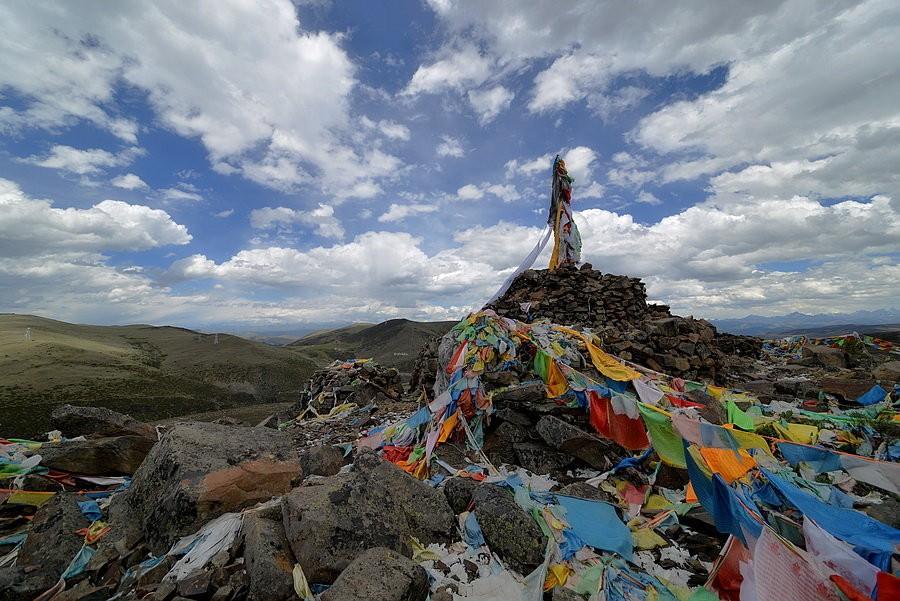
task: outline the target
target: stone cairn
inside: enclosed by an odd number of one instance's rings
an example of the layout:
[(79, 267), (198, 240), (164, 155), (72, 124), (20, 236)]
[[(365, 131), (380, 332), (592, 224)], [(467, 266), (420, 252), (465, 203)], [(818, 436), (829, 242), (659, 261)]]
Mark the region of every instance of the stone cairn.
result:
[[(762, 341), (757, 338), (718, 333), (709, 321), (672, 315), (668, 306), (659, 304), (648, 304), (645, 284), (638, 278), (602, 273), (587, 263), (578, 268), (562, 268), (555, 270), (528, 270), (518, 277), (503, 296), (488, 306), (500, 315), (525, 322), (531, 322), (543, 319), (563, 325), (589, 328), (601, 338), (603, 349), (622, 358), (674, 376), (728, 383), (732, 370), (744, 367), (748, 360), (760, 356)], [(431, 395), (438, 359), (438, 338), (424, 346), (417, 358), (410, 384), (412, 388), (424, 388)]]

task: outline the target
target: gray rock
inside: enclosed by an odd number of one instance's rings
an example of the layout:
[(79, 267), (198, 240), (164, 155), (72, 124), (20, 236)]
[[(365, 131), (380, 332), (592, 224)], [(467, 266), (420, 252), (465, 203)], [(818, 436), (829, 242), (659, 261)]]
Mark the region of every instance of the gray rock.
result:
[(82, 514), (77, 503), (78, 497), (72, 493), (58, 493), (38, 509), (33, 519), (26, 539), (19, 551), (15, 569), (7, 572), (6, 576), (0, 579), (0, 599), (31, 599), (53, 586), (59, 579), (65, 569), (82, 547), (84, 537), (74, 534), (76, 530), (89, 526), (90, 522)]
[(870, 505), (863, 508), (862, 511), (871, 517), (894, 528), (900, 527), (900, 500), (894, 496), (884, 495), (884, 501), (879, 504)]
[(166, 551), (177, 538), (195, 532), (206, 522), (226, 512), (239, 510), (288, 492), (301, 475), (299, 458), (288, 435), (265, 428), (236, 428), (215, 424), (186, 422), (176, 424), (153, 448), (137, 472), (129, 489), (114, 498), (109, 512), (114, 525), (135, 525), (142, 528), (146, 541), (155, 554)]
[(563, 487), (557, 492), (561, 495), (576, 497), (584, 499), (616, 503), (616, 499), (611, 498), (611, 495), (600, 489), (589, 485), (583, 482), (574, 482)]
[(70, 440), (57, 443), (45, 443), (40, 450), (41, 464), (49, 468), (80, 474), (94, 476), (119, 475), (130, 475), (136, 472), (155, 443), (152, 439), (140, 436), (129, 435), (103, 438), (91, 438), (84, 440)]
[(476, 490), (480, 487), (479, 483), (469, 478), (453, 477), (448, 480), (444, 486), (443, 491), (449, 505), (454, 513), (458, 514), (468, 510), (474, 494)]
[(292, 578), (292, 570), (295, 562), (286, 537), (281, 519), (273, 520), (254, 513), (246, 513), (243, 522), (243, 531), (245, 568), (249, 577), (249, 590), (247, 596), (247, 601), (279, 601), (295, 597)]
[(443, 494), (369, 452), (359, 453), (351, 473), (332, 476), (320, 484), (298, 487), (282, 499), (282, 508), (285, 530), (294, 556), (303, 567), (309, 581), (313, 583), (329, 583), (365, 549), (382, 546), (410, 556), (409, 537), (415, 537), (423, 544), (449, 541), (456, 530), (456, 519)]
[(75, 406), (67, 404), (54, 409), (50, 417), (50, 425), (52, 429), (60, 430), (66, 438), (72, 438), (83, 435), (87, 437), (91, 436), (104, 437), (135, 435), (156, 440), (157, 436), (154, 428), (150, 425), (136, 420), (130, 416), (105, 408), (85, 406)]
[(826, 367), (847, 368), (847, 358), (846, 354), (843, 350), (822, 345), (809, 345), (802, 347), (802, 356), (805, 358), (812, 358), (818, 363)]
[(547, 398), (545, 385), (539, 381), (530, 381), (501, 390), (494, 393), (492, 399), (493, 402), (501, 405), (505, 403), (509, 403), (514, 404), (518, 403), (539, 402), (543, 401)]
[(869, 390), (876, 383), (873, 379), (866, 377), (861, 378), (834, 376), (826, 376), (821, 379), (820, 386), (821, 390), (827, 393), (839, 395), (846, 400), (854, 400)]
[(518, 465), (536, 474), (550, 474), (565, 468), (574, 462), (574, 457), (566, 453), (555, 451), (542, 444), (525, 442), (512, 444), (516, 456)]
[(411, 560), (389, 549), (382, 547), (376, 547), (363, 552), (341, 573), (332, 586), (321, 595), (321, 601), (423, 601), (428, 597), (429, 589), (428, 577), (424, 569)]
[(303, 450), (300, 455), (300, 461), (304, 476), (314, 475), (325, 476), (331, 476), (337, 474), (345, 463), (344, 452), (340, 449), (331, 445), (320, 445)]
[(546, 539), (532, 517), (517, 505), (511, 492), (494, 485), (482, 484), (473, 492), (474, 511), (488, 547), (511, 566), (523, 574), (529, 573), (543, 561)]
[(584, 601), (584, 597), (579, 595), (570, 589), (563, 588), (558, 586), (552, 590), (551, 601)]
[(533, 425), (530, 417), (526, 414), (515, 410), (511, 408), (501, 408), (496, 411), (493, 417), (504, 422), (508, 422), (525, 427), (530, 427)]
[(528, 440), (530, 432), (526, 427), (509, 422), (502, 422), (492, 434), (500, 441), (507, 444), (521, 442)]
[(624, 450), (614, 442), (595, 436), (555, 416), (547, 415), (540, 419), (536, 427), (537, 432), (551, 447), (581, 460), (597, 470), (607, 470), (614, 466), (624, 455)]
[(775, 394), (775, 387), (774, 383), (768, 380), (752, 380), (742, 384), (741, 388), (757, 395), (771, 395)]
[(872, 372), (872, 376), (876, 379), (884, 383), (900, 383), (900, 361), (888, 361), (875, 368)]

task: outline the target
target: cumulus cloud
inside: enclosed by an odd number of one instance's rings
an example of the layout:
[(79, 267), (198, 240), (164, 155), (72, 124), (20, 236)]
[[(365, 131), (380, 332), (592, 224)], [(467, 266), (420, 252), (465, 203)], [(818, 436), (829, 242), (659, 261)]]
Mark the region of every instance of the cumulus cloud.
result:
[(388, 120), (380, 120), (376, 122), (363, 115), (361, 122), (366, 128), (380, 131), (387, 138), (396, 140), (407, 141), (410, 139), (410, 131), (406, 126), (396, 122)]
[(188, 183), (182, 182), (173, 187), (158, 190), (161, 196), (165, 201), (182, 202), (198, 202), (203, 200), (203, 197), (195, 186)]
[(661, 200), (652, 193), (648, 191), (642, 190), (635, 199), (637, 203), (652, 205), (654, 206), (662, 204), (662, 200)]
[(490, 88), (479, 90), (470, 90), (468, 93), (468, 99), (471, 105), (478, 115), (481, 123), (485, 124), (493, 120), (504, 110), (508, 108), (514, 96), (514, 92), (501, 85)]
[(165, 211), (115, 200), (104, 200), (87, 209), (69, 208), (54, 208), (52, 201), (29, 198), (13, 181), (0, 179), (0, 253), (6, 257), (64, 252), (140, 251), (171, 244), (178, 245), (187, 244), (192, 239), (186, 227), (175, 222)]
[(417, 68), (410, 81), (402, 93), (408, 96), (426, 93), (432, 93), (448, 89), (461, 89), (480, 85), (491, 75), (491, 61), (480, 52), (476, 47), (469, 45), (462, 48), (449, 48), (444, 51), (444, 56), (428, 65), (423, 65)]
[(98, 173), (108, 168), (129, 165), (141, 151), (137, 148), (133, 148), (114, 154), (102, 149), (80, 149), (65, 145), (54, 145), (45, 156), (36, 155), (20, 159), (20, 162), (26, 163), (46, 168), (57, 169), (80, 175), (89, 175)]
[(476, 200), (480, 199), (484, 196), (484, 192), (480, 187), (473, 184), (468, 184), (457, 189), (457, 197), (461, 200)]
[(757, 163), (742, 175), (762, 176), (798, 193), (805, 191), (821, 195), (834, 195), (834, 186), (854, 194), (889, 193), (897, 199), (900, 192), (893, 170), (884, 168), (898, 160), (897, 142), (900, 138), (900, 106), (891, 100), (900, 96), (900, 78), (891, 72), (893, 50), (900, 48), (895, 29), (886, 25), (900, 18), (900, 11), (894, 3), (873, 1), (844, 6), (839, 18), (816, 23), (779, 48), (773, 46), (739, 61), (732, 65), (724, 86), (698, 98), (670, 104), (643, 119), (633, 134), (643, 146), (665, 153), (695, 153), (693, 157), (678, 160), (662, 172), (666, 180), (688, 179), (747, 163)]
[(422, 204), (416, 203), (403, 205), (392, 203), (386, 212), (379, 216), (378, 221), (384, 223), (401, 221), (410, 216), (430, 213), (437, 211), (437, 206), (428, 204)]
[[(116, 89), (123, 84), (144, 92), (161, 124), (180, 135), (200, 140), (218, 171), (240, 174), (263, 185), (283, 189), (312, 181), (329, 190), (351, 190), (359, 182), (385, 176), (380, 163), (367, 155), (365, 140), (354, 146), (335, 133), (351, 128), (349, 96), (356, 83), (356, 68), (341, 44), (341, 34), (305, 31), (289, 0), (267, 0), (252, 6), (237, 1), (225, 0), (216, 4), (217, 18), (211, 19), (202, 11), (185, 10), (176, 2), (106, 6), (55, 6), (29, 4), (24, 8), (0, 7), (0, 87), (15, 93), (22, 102), (0, 110), (0, 129), (44, 128), (57, 129), (89, 121), (132, 143), (137, 139), (138, 124), (117, 114)], [(389, 129), (392, 135), (402, 135), (400, 128)]]
[(110, 183), (116, 187), (128, 190), (138, 190), (149, 189), (149, 185), (144, 180), (134, 173), (123, 174), (112, 179)]
[(310, 211), (304, 211), (283, 207), (266, 207), (252, 210), (250, 216), (250, 223), (253, 228), (263, 230), (281, 227), (289, 227), (295, 224), (301, 224), (315, 226), (317, 234), (323, 237), (342, 239), (345, 234), (344, 229), (335, 215), (334, 207), (320, 203), (317, 208)]
[(446, 135), (444, 135), (441, 142), (436, 149), (437, 156), (460, 158), (464, 156), (465, 152), (462, 143), (459, 139)]

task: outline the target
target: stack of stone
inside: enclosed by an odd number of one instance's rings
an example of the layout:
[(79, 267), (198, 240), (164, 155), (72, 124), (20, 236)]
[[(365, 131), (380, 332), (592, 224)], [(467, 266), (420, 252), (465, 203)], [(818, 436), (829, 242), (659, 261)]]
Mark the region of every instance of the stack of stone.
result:
[(325, 368), (315, 371), (303, 392), (299, 406), (306, 407), (309, 403), (319, 412), (327, 412), (332, 408), (344, 402), (351, 402), (359, 404), (366, 404), (379, 400), (399, 400), (404, 391), (399, 371), (394, 368), (386, 368), (373, 361), (358, 360), (346, 362), (337, 361)]
[(439, 367), (438, 354), (438, 349), (440, 342), (440, 336), (435, 336), (428, 341), (420, 350), (414, 364), (409, 383), (409, 390), (410, 394), (415, 395), (424, 389), (427, 396), (432, 396), (435, 376)]
[(556, 270), (528, 270), (516, 279), (508, 291), (490, 306), (500, 315), (527, 322), (545, 318), (554, 323), (591, 329), (601, 338), (604, 349), (622, 358), (673, 376), (727, 383), (733, 372), (745, 366), (748, 360), (759, 356), (761, 340), (749, 337), (718, 334), (714, 326), (704, 320), (672, 315), (667, 305), (648, 304), (645, 286), (640, 279), (603, 273), (594, 270), (589, 263), (578, 268), (563, 268)]
[(552, 271), (544, 270), (528, 270), (518, 277), (506, 293), (492, 305), (498, 314), (527, 322), (544, 317), (554, 323), (599, 328), (609, 324), (620, 324), (637, 322), (645, 318), (648, 312), (645, 287), (640, 279), (601, 273), (592, 269), (591, 264), (584, 264), (580, 269), (564, 268)]

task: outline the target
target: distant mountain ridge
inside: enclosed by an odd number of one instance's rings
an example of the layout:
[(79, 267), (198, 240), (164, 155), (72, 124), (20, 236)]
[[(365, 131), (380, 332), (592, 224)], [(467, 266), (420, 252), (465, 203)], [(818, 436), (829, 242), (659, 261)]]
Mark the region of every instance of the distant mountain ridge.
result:
[[(149, 421), (186, 414), (281, 400), (295, 400), (302, 386), (317, 366), (313, 361), (292, 349), (272, 346), (227, 334), (206, 334), (180, 327), (143, 325), (101, 326), (74, 324), (30, 315), (0, 314), (0, 405), (5, 409), (0, 416), (0, 435), (31, 435), (46, 431), (49, 414), (55, 406), (67, 402), (108, 407)], [(31, 341), (26, 340), (26, 331), (30, 331)]]
[(769, 316), (749, 315), (743, 318), (709, 320), (721, 331), (738, 334), (759, 336), (790, 333), (801, 330), (811, 331), (824, 328), (832, 328), (836, 326), (876, 326), (900, 323), (900, 308), (869, 311), (864, 310), (851, 313), (817, 314), (812, 315), (796, 312), (779, 316)]
[(443, 335), (455, 325), (457, 321), (421, 322), (404, 319), (393, 319), (377, 324), (355, 324), (340, 328), (312, 333), (289, 344), (288, 347), (300, 351), (306, 356), (320, 363), (337, 359), (360, 358), (372, 358), (383, 365), (394, 367), (402, 371), (410, 371), (422, 346), (433, 337)]

